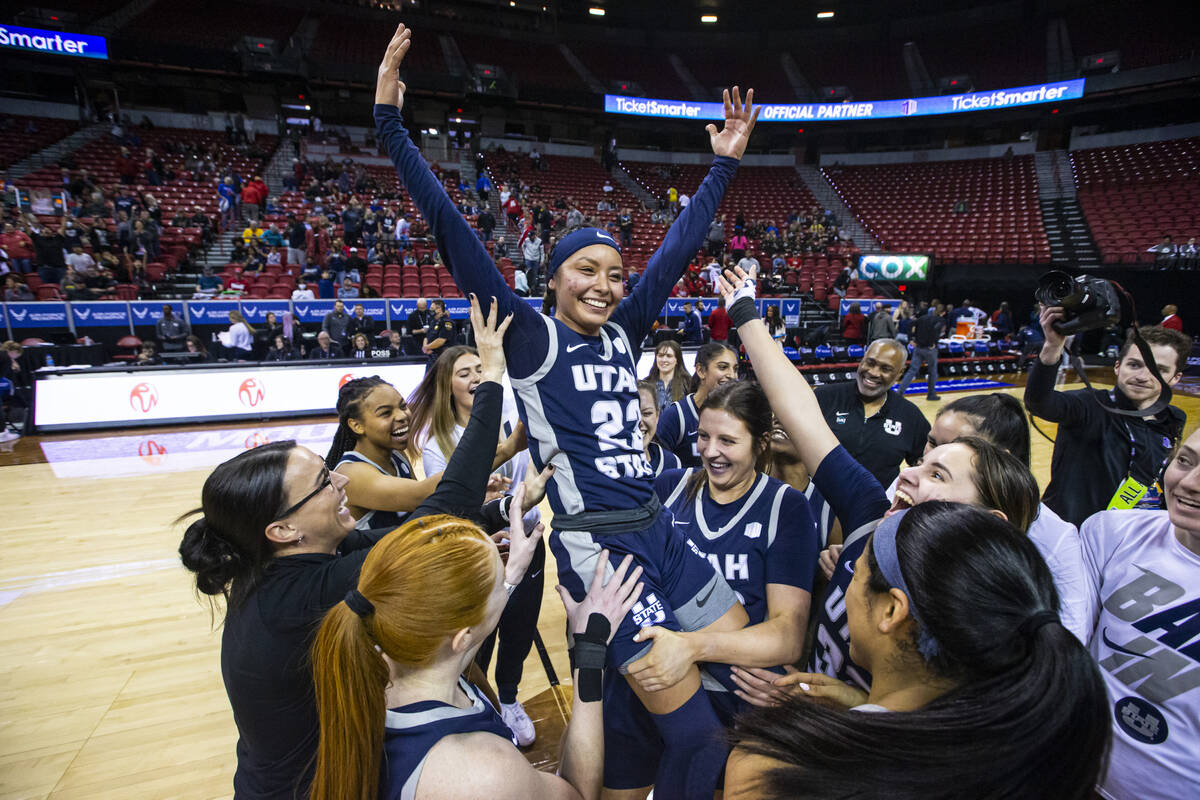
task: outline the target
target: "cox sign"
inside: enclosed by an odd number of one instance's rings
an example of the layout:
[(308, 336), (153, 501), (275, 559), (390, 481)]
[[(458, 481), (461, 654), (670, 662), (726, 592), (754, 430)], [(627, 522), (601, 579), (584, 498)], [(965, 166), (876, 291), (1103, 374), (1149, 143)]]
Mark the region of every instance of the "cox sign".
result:
[(858, 269), (859, 277), (864, 280), (909, 281), (924, 281), (928, 279), (932, 260), (926, 255), (885, 254), (861, 255)]

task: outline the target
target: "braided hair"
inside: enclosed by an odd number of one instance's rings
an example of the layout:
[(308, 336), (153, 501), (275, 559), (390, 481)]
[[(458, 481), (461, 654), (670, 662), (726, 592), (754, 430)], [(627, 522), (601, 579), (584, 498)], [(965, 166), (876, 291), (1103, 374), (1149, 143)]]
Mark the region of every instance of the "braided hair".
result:
[(335, 468), (345, 453), (355, 448), (359, 437), (351, 429), (348, 423), (351, 418), (358, 418), (362, 412), (361, 405), (367, 395), (376, 387), (390, 384), (378, 376), (352, 379), (340, 387), (336, 408), (339, 416), (338, 426), (330, 448), (325, 459), (326, 466), (331, 470)]

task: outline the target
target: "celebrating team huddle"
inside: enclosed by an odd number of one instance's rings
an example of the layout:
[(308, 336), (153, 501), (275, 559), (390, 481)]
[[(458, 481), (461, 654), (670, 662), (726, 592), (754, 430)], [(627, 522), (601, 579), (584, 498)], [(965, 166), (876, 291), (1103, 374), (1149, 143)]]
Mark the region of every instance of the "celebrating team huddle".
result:
[[(661, 309), (704, 239), (756, 125), (753, 91), (726, 90), (724, 125), (707, 125), (713, 164), (627, 295), (621, 244), (604, 230), (582, 226), (563, 234), (549, 255), (543, 314), (514, 293), (409, 136), (401, 116), (405, 87), (397, 72), (414, 39), (401, 24), (380, 63), (374, 110), (377, 136), (425, 221), (456, 284), (469, 297), (476, 349), (450, 348), (410, 402), (379, 378), (351, 381), (338, 397), (339, 434), (325, 459), (293, 443), (265, 444), (216, 468), (180, 550), (201, 591), (227, 598), (221, 667), (240, 734), (235, 789), (243, 797), (584, 798), (839, 797), (1177, 798), (1200, 787), (1200, 652), (1200, 433), (1164, 449), (1160, 510), (1100, 510), (1077, 527), (1040, 501), (1023, 408), (1006, 394), (961, 400), (940, 408), (923, 454), (887, 487), (840, 443), (811, 388), (773, 339), (755, 308), (756, 277), (734, 268), (718, 280), (753, 379), (738, 380), (739, 351), (718, 342), (701, 348), (686, 394), (659, 374), (684, 370), (678, 347), (640, 384), (636, 363)], [(534, 770), (517, 749), (533, 740), (532, 724), (516, 702), (511, 651), (524, 659), (540, 605), (544, 529), (536, 510), (543, 499), (550, 511), (548, 540), (567, 617), (574, 692), (556, 774)], [(409, 461), (410, 443), (436, 452), (419, 481)], [(499, 624), (498, 699), (484, 673)], [(527, 451), (527, 471), (508, 464)]]

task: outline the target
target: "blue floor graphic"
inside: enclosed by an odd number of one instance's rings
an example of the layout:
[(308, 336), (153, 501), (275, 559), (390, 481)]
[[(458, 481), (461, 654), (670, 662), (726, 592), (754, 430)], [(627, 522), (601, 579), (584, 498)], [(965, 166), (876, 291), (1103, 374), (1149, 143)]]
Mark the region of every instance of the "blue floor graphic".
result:
[[(938, 380), (934, 389), (939, 393), (945, 392), (974, 391), (984, 389), (1004, 388), (1014, 386), (1014, 384), (982, 378), (967, 378), (963, 379)], [(905, 391), (905, 395), (926, 394), (928, 387), (927, 382), (914, 382)]]

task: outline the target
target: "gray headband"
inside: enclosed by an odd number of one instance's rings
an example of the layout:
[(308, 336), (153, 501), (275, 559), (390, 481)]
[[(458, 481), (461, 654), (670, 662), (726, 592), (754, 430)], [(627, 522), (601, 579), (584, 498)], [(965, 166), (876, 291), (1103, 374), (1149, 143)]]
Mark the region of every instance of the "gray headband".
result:
[(890, 586), (900, 589), (908, 597), (910, 613), (921, 629), (918, 641), (918, 649), (927, 661), (938, 655), (940, 647), (937, 641), (930, 632), (917, 609), (913, 596), (906, 584), (899, 562), (896, 541), (897, 532), (901, 521), (910, 509), (906, 509), (884, 519), (874, 531), (872, 539), (872, 551), (880, 571)]

